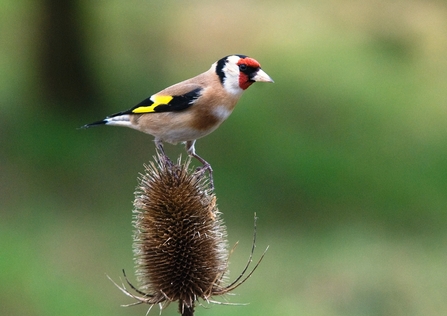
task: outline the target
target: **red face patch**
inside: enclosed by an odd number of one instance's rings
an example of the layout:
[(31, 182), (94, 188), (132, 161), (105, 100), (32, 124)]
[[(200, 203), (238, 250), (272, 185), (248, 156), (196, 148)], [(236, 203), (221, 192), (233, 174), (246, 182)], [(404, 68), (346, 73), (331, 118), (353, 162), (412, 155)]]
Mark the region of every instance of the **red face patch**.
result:
[(246, 58), (241, 58), (237, 63), (238, 66), (242, 64), (244, 64), (248, 66), (248, 67), (259, 68), (260, 66), (259, 62), (254, 59), (249, 57), (244, 57)]
[[(238, 62), (237, 63), (238, 66), (243, 65), (245, 65), (251, 69), (256, 69), (260, 68), (260, 66), (259, 62), (254, 59), (249, 57), (244, 57), (246, 58), (240, 58)], [(251, 81), (249, 76), (247, 72), (242, 72), (241, 70), (239, 77), (239, 84), (240, 88), (244, 90), (248, 88), (253, 82), (254, 81)]]
[(243, 73), (240, 73), (239, 78), (239, 84), (240, 88), (244, 90), (248, 88), (253, 82), (249, 80), (249, 76)]

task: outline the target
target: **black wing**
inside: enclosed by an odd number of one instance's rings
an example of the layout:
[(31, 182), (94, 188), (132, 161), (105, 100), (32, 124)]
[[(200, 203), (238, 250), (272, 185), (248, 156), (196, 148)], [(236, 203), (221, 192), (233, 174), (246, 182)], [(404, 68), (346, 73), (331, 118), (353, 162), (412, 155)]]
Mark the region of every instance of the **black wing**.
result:
[(129, 110), (124, 112), (119, 113), (119, 115), (124, 114), (137, 114), (154, 113), (163, 112), (182, 111), (190, 107), (201, 94), (203, 88), (196, 88), (196, 89), (181, 95), (172, 96), (168, 95), (162, 95), (156, 94), (144, 100)]

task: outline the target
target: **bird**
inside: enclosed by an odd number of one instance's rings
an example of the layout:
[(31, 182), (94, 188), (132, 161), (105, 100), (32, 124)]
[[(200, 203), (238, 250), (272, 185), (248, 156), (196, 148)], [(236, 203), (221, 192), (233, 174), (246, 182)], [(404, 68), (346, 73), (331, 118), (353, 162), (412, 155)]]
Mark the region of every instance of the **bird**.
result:
[(195, 148), (196, 140), (209, 134), (218, 128), (231, 114), (243, 92), (255, 82), (274, 82), (270, 76), (262, 70), (259, 61), (245, 55), (236, 54), (226, 56), (213, 63), (208, 70), (196, 76), (168, 87), (145, 99), (130, 109), (110, 115), (103, 119), (83, 126), (80, 128), (89, 128), (94, 126), (105, 125), (128, 127), (154, 136), (154, 141), (157, 149), (168, 159), (163, 148), (163, 142), (173, 144), (184, 143), (187, 154), (197, 159), (202, 165), (197, 171), (209, 171), (210, 179), (210, 187), (214, 187), (212, 174), (213, 170), (210, 164), (196, 153)]

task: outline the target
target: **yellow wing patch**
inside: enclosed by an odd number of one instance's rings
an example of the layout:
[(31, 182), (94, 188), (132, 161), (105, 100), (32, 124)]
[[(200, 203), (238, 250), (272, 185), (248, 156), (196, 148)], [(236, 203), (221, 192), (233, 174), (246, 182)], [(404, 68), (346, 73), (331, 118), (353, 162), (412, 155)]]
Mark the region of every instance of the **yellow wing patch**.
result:
[(135, 114), (142, 113), (148, 113), (155, 112), (155, 108), (160, 105), (163, 104), (169, 104), (169, 102), (174, 98), (171, 96), (157, 95), (153, 95), (149, 98), (153, 103), (153, 104), (146, 106), (141, 106), (136, 108), (132, 110), (132, 113), (137, 113)]

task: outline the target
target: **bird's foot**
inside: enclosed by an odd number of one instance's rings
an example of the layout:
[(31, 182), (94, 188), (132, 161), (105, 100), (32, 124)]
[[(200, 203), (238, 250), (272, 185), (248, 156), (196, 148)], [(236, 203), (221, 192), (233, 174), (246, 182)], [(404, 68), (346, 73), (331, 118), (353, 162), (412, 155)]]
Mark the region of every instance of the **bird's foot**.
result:
[(210, 164), (205, 162), (203, 166), (197, 168), (195, 172), (200, 177), (202, 177), (207, 170), (209, 173), (209, 187), (212, 192), (214, 189), (213, 174), (213, 170)]
[(172, 168), (174, 165), (173, 161), (163, 152), (161, 156), (162, 160), (163, 158), (163, 163), (170, 168)]

